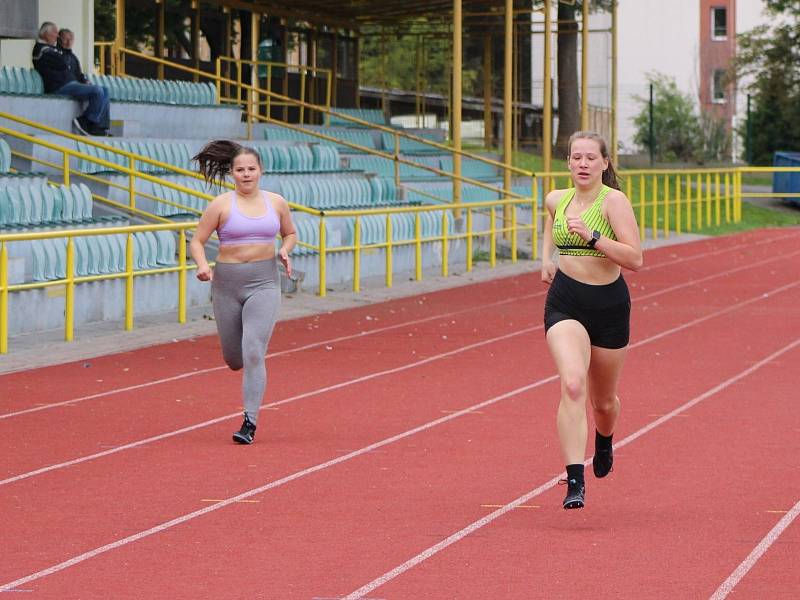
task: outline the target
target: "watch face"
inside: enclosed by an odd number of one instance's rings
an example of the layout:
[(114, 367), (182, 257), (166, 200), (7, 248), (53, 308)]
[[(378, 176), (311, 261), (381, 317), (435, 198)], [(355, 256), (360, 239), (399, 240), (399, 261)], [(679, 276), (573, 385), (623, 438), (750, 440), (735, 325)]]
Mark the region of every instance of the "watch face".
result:
[(601, 233), (598, 231), (596, 230), (592, 232), (592, 237), (595, 242), (599, 240), (601, 236)]

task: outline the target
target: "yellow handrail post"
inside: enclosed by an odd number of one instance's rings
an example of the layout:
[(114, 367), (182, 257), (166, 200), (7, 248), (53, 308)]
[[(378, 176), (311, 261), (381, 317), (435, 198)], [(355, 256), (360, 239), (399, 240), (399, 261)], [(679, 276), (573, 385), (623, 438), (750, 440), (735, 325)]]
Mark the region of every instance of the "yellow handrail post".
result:
[(180, 269), (178, 273), (178, 322), (182, 324), (186, 323), (187, 317), (187, 264), (186, 241), (186, 230), (182, 228), (179, 234), (179, 265)]
[(731, 202), (731, 193), (732, 189), (731, 180), (731, 172), (726, 172), (725, 175), (724, 185), (725, 193), (725, 217), (726, 223), (730, 223), (732, 215), (731, 214), (732, 203)]
[(386, 223), (385, 228), (386, 232), (385, 265), (386, 272), (385, 277), (385, 284), (387, 288), (392, 287), (393, 283), (393, 242), (392, 244), (393, 236), (391, 214), (387, 212), (386, 219)]
[(126, 290), (125, 313), (125, 330), (130, 332), (133, 328), (134, 320), (134, 266), (134, 240), (133, 233), (128, 233), (126, 244)]
[(400, 153), (400, 140), (399, 135), (395, 134), (394, 137), (394, 154), (393, 158), (394, 166), (394, 175), (396, 188), (399, 190), (400, 188), (400, 165), (399, 161)]
[(686, 228), (687, 232), (691, 232), (693, 227), (692, 226), (692, 193), (691, 189), (692, 181), (691, 174), (686, 174)]
[[(330, 110), (331, 106), (332, 94), (332, 72), (328, 70), (326, 78), (326, 109)], [(325, 125), (330, 127), (330, 113), (326, 111), (325, 116)]]
[(66, 254), (66, 270), (65, 297), (65, 341), (69, 342), (74, 340), (74, 297), (75, 283), (74, 279), (75, 271), (75, 258), (74, 237), (69, 237), (67, 241)]
[(706, 223), (709, 227), (712, 222), (712, 194), (711, 173), (707, 171), (706, 176), (705, 185), (706, 217)]
[(492, 268), (496, 266), (496, 206), (489, 206), (490, 230), (490, 254), (489, 261)]
[(422, 280), (422, 253), (421, 230), (421, 223), (420, 212), (416, 211), (415, 214), (415, 277), (417, 281)]
[(128, 188), (129, 200), (129, 205), (131, 209), (135, 208), (135, 180), (136, 160), (133, 156), (129, 156), (129, 165), (130, 171), (128, 176), (129, 182)]
[(216, 62), (216, 73), (215, 86), (217, 98), (218, 103), (221, 103), (222, 93), (221, 82), (222, 72), (221, 61), (221, 57), (217, 57)]
[(702, 200), (703, 196), (702, 189), (702, 174), (698, 173), (696, 176), (696, 184), (695, 196), (697, 204), (696, 207), (697, 224), (697, 228), (700, 229), (703, 227), (703, 223)]
[(669, 238), (670, 216), (670, 207), (669, 194), (670, 190), (669, 179), (669, 174), (665, 174), (664, 179), (664, 235), (665, 239)]
[(646, 216), (645, 209), (646, 187), (644, 174), (640, 174), (639, 179), (639, 217), (640, 239), (645, 240), (645, 229), (646, 231), (645, 222)]
[(681, 200), (682, 192), (682, 179), (680, 173), (676, 173), (676, 234), (679, 235), (681, 234), (682, 222), (682, 198)]
[[(272, 92), (272, 63), (268, 61), (267, 66), (267, 89)], [(268, 94), (266, 101), (266, 116), (271, 118), (271, 95)]]
[(740, 222), (742, 218), (742, 170), (737, 170), (736, 175), (735, 194), (734, 205), (734, 209), (736, 216), (736, 222)]
[[(299, 68), (300, 82), (300, 98), (304, 103), (306, 100), (306, 79), (308, 71), (307, 68), (301, 67)], [(299, 113), (299, 121), (301, 124), (305, 124), (304, 116), (305, 118), (305, 104), (300, 104)]]
[(538, 239), (539, 225), (538, 202), (538, 187), (535, 175), (532, 179), (532, 189), (531, 222), (532, 226), (531, 241), (531, 255), (533, 260), (538, 259)]
[(509, 204), (511, 211), (511, 257), (512, 263), (517, 263), (517, 206), (514, 204)]
[(468, 208), (466, 216), (466, 269), (469, 273), (473, 268), (473, 226), (472, 220), (473, 214), (472, 209)]
[(324, 298), (326, 295), (326, 253), (327, 249), (325, 217), (321, 215), (319, 226), (319, 296)]
[(0, 354), (4, 354), (8, 353), (8, 287), (8, 251), (6, 242), (0, 242)]
[(652, 213), (651, 236), (653, 240), (658, 239), (658, 180), (656, 175), (652, 175), (652, 184), (653, 188), (652, 193)]
[(70, 184), (70, 166), (69, 164), (70, 160), (70, 156), (68, 152), (64, 150), (63, 155), (63, 168), (62, 181), (64, 185), (68, 187)]
[(353, 262), (353, 283), (352, 288), (354, 292), (360, 291), (360, 268), (361, 246), (361, 217), (356, 215), (354, 226), (354, 239)]
[(442, 231), (442, 276), (447, 277), (448, 275), (448, 248), (449, 243), (448, 236), (448, 210), (442, 210), (442, 219), (441, 223)]
[(720, 176), (719, 172), (714, 173), (715, 197), (715, 216), (716, 224), (718, 227), (721, 223), (721, 197), (720, 180)]

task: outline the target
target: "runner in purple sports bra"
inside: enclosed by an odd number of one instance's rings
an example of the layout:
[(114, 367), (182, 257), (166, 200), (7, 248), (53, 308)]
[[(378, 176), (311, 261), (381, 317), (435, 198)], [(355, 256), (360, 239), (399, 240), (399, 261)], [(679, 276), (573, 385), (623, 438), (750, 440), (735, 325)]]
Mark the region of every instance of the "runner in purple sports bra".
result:
[[(252, 444), (267, 382), (265, 359), (267, 346), (273, 330), (281, 298), (278, 259), (284, 266), (289, 276), (292, 271), (289, 255), (297, 240), (296, 232), (286, 200), (279, 195), (258, 189), (262, 168), (258, 152), (230, 141), (219, 140), (208, 143), (193, 159), (198, 161), (201, 172), (209, 182), (232, 174), (236, 190), (218, 195), (203, 213), (190, 245), (191, 254), (197, 265), (197, 277), (202, 281), (212, 281), (212, 297), (215, 319), (225, 362), (233, 370), (244, 369), (242, 389), (244, 418), (241, 429), (233, 434), (233, 441), (244, 444)], [(206, 258), (204, 245), (215, 230), (219, 238), (219, 251), (213, 273)], [(275, 238), (281, 234), (281, 247), (276, 253)]]

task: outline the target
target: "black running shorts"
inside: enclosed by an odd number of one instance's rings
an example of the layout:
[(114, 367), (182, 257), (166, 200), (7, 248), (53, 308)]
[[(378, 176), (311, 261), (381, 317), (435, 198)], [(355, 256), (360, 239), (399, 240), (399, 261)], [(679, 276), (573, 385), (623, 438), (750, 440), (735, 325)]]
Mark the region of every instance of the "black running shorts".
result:
[(558, 269), (548, 291), (545, 306), (544, 317), (545, 333), (555, 324), (563, 320), (576, 320), (584, 326), (588, 333), (592, 345), (604, 348), (619, 349), (628, 345), (630, 333), (630, 314), (631, 302), (627, 285), (621, 274), (616, 281), (609, 284), (601, 285), (586, 284), (569, 277)]

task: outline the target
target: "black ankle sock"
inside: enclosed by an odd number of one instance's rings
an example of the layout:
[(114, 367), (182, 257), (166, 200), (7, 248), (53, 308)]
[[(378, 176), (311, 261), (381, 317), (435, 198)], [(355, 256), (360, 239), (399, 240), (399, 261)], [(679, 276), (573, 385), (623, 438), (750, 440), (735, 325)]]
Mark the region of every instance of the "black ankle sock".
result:
[(597, 431), (596, 430), (595, 442), (595, 446), (596, 450), (607, 450), (612, 447), (612, 443), (613, 433), (608, 436), (604, 436)]
[(578, 482), (582, 483), (584, 480), (584, 464), (570, 464), (566, 465), (567, 477), (568, 480), (574, 479)]

